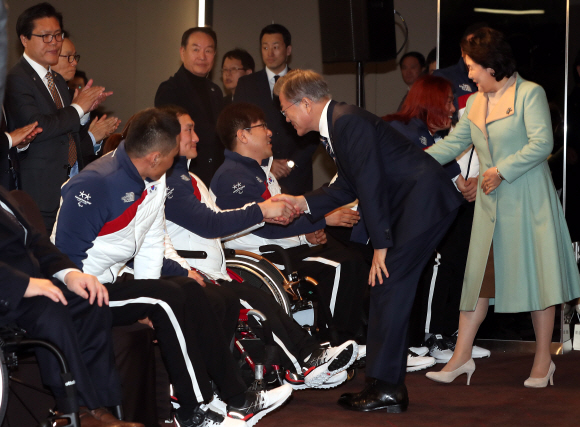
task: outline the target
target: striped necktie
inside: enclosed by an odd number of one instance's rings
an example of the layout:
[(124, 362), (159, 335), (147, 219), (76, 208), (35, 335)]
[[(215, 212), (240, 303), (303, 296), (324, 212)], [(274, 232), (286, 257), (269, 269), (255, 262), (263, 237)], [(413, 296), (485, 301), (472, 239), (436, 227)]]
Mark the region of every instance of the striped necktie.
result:
[[(62, 109), (63, 107), (62, 101), (56, 88), (52, 73), (47, 71), (46, 77), (48, 84), (48, 88), (51, 95), (56, 105), (57, 109)], [(71, 167), (76, 163), (77, 159), (76, 145), (71, 133), (68, 133), (69, 144), (68, 163)]]
[(320, 139), (320, 140), (324, 146), (327, 152), (331, 157), (334, 161), (336, 164), (336, 157), (332, 147), (326, 137), (321, 136)]

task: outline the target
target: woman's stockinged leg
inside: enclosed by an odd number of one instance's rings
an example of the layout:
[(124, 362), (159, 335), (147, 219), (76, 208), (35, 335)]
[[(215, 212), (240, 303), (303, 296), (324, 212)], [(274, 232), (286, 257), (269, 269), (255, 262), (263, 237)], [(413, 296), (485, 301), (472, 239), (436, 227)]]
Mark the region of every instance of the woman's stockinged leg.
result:
[(535, 355), (530, 377), (535, 378), (542, 378), (547, 375), (549, 368), (551, 359), (550, 346), (552, 339), (554, 325), (555, 311), (555, 306), (552, 306), (540, 311), (532, 311), (531, 313), (533, 325), (536, 338), (536, 348)]
[(486, 316), (489, 304), (489, 298), (479, 298), (476, 307), (474, 311), (461, 311), (460, 315), (458, 335), (456, 346), (452, 357), (442, 370), (446, 372), (452, 371), (458, 368), (464, 364), (470, 359), (474, 340), (480, 326)]

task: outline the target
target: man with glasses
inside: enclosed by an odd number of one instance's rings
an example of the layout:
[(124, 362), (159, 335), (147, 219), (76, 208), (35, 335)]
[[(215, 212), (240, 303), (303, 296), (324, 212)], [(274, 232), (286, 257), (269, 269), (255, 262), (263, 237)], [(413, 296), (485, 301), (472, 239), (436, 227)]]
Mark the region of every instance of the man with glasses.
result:
[[(80, 135), (80, 143), (82, 150), (85, 165), (96, 159), (96, 155), (101, 148), (103, 141), (117, 129), (121, 121), (115, 117), (109, 117), (105, 114), (100, 117), (95, 117), (90, 123), (89, 127), (83, 126)], [(80, 60), (80, 55), (77, 53), (74, 45), (70, 38), (64, 38), (58, 62), (51, 69), (61, 75), (68, 84), (75, 77), (77, 70), (77, 66)], [(69, 89), (71, 96), (74, 96), (75, 89)]]
[(24, 48), (24, 55), (8, 74), (7, 79), (5, 104), (9, 132), (36, 121), (43, 130), (29, 146), (19, 150), (20, 170), (20, 188), (32, 196), (39, 207), (48, 232), (52, 230), (59, 204), (61, 184), (84, 167), (83, 148), (80, 143), (79, 131), (89, 120), (89, 112), (93, 110), (112, 93), (105, 91), (105, 87), (93, 86), (91, 82), (73, 98), (61, 76), (53, 72), (52, 67), (58, 63), (64, 37), (61, 14), (57, 12), (53, 6), (47, 3), (41, 3), (25, 10), (18, 18), (16, 26), (17, 33)]
[(260, 107), (266, 115), (266, 119), (272, 132), (272, 146), (274, 159), (272, 163), (271, 172), (279, 182), (284, 192), (293, 195), (300, 195), (313, 189), (312, 157), (319, 143), (317, 135), (310, 135), (302, 137), (297, 136), (293, 129), (280, 114), (279, 102), (277, 97), (272, 93), (275, 82), (289, 71), (288, 62), (292, 52), (291, 35), (287, 28), (279, 24), (272, 24), (263, 28), (259, 37), (261, 48), (262, 58), (265, 65), (264, 69), (248, 76), (241, 77), (234, 95), (234, 102), (246, 102), (254, 104)]
[(224, 97), (224, 106), (228, 105), (232, 102), (238, 82), (240, 77), (253, 73), (255, 69), (255, 63), (251, 55), (247, 51), (237, 48), (224, 54), (222, 61), (222, 81), (226, 94)]
[(198, 157), (190, 163), (189, 170), (201, 178), (204, 183), (208, 186), (214, 173), (223, 162), (223, 147), (217, 137), (215, 130), (216, 121), (222, 107), (223, 99), (223, 93), (219, 87), (207, 78), (214, 65), (217, 45), (217, 36), (212, 29), (204, 27), (191, 28), (184, 32), (181, 42), (180, 55), (183, 64), (174, 76), (159, 85), (155, 98), (155, 106), (176, 105), (185, 108), (196, 124), (196, 131), (199, 137), (198, 150)]

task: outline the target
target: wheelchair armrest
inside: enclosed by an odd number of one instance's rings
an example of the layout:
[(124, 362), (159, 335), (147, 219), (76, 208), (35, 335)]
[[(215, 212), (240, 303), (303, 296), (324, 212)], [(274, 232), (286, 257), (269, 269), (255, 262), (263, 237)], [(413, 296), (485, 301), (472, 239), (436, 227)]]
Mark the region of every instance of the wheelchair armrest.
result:
[(273, 252), (282, 258), (282, 262), (285, 268), (285, 274), (287, 275), (292, 273), (293, 271), (291, 259), (286, 250), (280, 246), (271, 244), (272, 245), (264, 245), (259, 247), (259, 251), (262, 253), (269, 252)]
[(204, 251), (198, 251), (180, 250), (176, 250), (177, 254), (181, 257), (183, 258), (198, 259), (206, 259), (208, 254)]

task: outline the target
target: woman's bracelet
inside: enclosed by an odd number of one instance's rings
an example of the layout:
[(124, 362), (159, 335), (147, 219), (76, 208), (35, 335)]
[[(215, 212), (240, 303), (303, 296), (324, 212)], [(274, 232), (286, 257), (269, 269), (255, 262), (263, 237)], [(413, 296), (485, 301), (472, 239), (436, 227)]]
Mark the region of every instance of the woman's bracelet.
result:
[(496, 172), (501, 181), (505, 180), (505, 179), (502, 175), (497, 167), (496, 168)]

